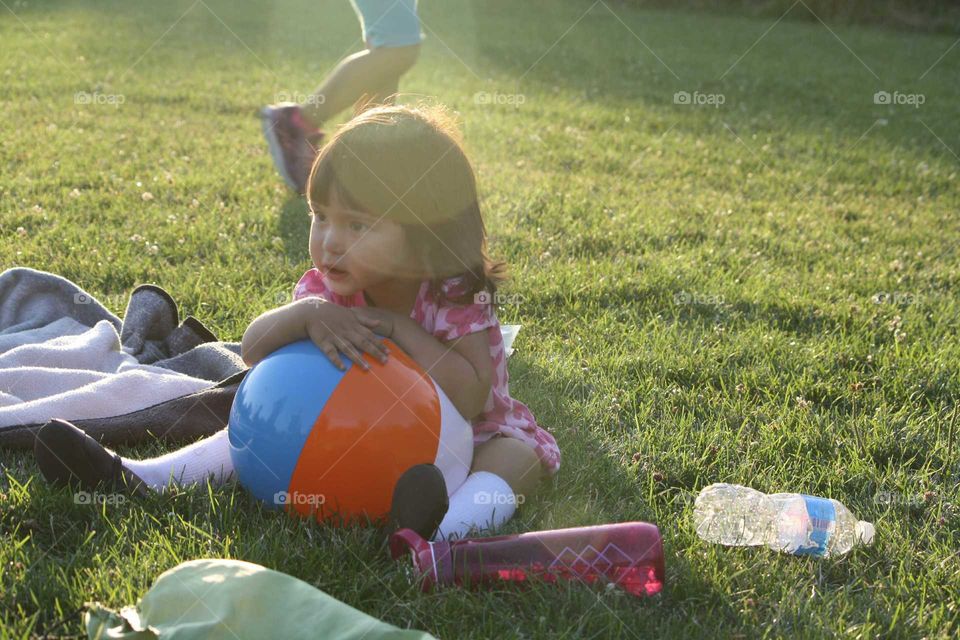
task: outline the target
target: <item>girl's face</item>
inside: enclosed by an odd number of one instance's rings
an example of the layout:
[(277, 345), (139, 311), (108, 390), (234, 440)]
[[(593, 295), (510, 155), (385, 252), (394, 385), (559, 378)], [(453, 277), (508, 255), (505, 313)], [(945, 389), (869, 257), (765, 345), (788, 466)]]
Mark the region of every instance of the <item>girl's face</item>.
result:
[(382, 217), (349, 209), (340, 201), (335, 188), (330, 190), (329, 202), (325, 204), (315, 203), (312, 217), (309, 250), (314, 266), (323, 273), (331, 289), (339, 295), (350, 296), (361, 290), (400, 278), (417, 279), (412, 267), (419, 263), (410, 252), (403, 228), (399, 224)]

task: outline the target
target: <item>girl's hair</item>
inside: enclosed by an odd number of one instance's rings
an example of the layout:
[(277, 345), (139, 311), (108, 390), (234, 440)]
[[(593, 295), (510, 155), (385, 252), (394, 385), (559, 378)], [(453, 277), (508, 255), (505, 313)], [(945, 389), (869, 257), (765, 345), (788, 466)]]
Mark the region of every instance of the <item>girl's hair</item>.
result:
[(406, 275), (430, 279), (432, 294), (442, 294), (441, 283), (450, 277), (463, 277), (467, 290), (451, 301), (458, 303), (471, 303), (475, 294), (484, 290), (495, 295), (497, 285), (506, 278), (506, 263), (491, 259), (487, 253), (485, 229), (480, 208), (474, 172), (464, 152), (457, 128), (452, 118), (443, 107), (422, 105), (414, 107), (388, 105), (370, 108), (343, 125), (322, 149), (312, 168), (307, 190), (311, 212), (316, 204), (328, 204), (332, 190), (344, 206), (394, 221), (402, 225), (407, 241), (419, 259), (418, 272)]

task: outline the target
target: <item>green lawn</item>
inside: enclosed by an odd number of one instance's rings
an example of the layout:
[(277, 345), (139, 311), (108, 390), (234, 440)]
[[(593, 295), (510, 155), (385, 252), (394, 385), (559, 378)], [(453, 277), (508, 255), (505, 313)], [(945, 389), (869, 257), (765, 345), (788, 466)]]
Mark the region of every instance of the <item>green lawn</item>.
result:
[[(193, 490), (96, 509), (44, 484), (30, 455), (0, 453), (0, 637), (80, 633), (83, 602), (97, 600), (116, 608), (135, 602), (158, 574), (184, 560), (212, 556), (242, 558), (297, 576), (371, 615), (446, 638), (539, 637), (948, 637), (958, 632), (960, 584), (957, 438), (951, 420), (960, 392), (958, 373), (960, 54), (953, 37), (899, 33), (888, 30), (638, 9), (613, 1), (426, 0), (420, 7), (427, 36), (421, 60), (401, 86), (409, 94), (434, 97), (459, 111), (480, 179), (492, 251), (512, 264), (511, 302), (497, 309), (501, 322), (524, 324), (510, 363), (511, 389), (556, 436), (565, 457), (555, 483), (522, 507), (507, 532), (640, 519), (660, 526), (667, 554), (667, 587), (649, 601), (579, 585), (422, 594), (378, 548), (374, 532), (301, 523), (262, 509), (239, 487)], [(238, 340), (250, 320), (283, 299), (308, 265), (306, 205), (281, 187), (252, 112), (281, 93), (308, 92), (344, 53), (358, 49), (359, 29), (347, 1), (7, 2), (0, 9), (0, 269), (20, 264), (61, 274), (96, 294), (118, 315), (136, 284), (157, 282), (225, 340)], [(875, 545), (823, 561), (705, 544), (692, 531), (692, 499), (703, 486), (720, 481), (834, 497), (877, 526)], [(873, 103), (879, 89), (904, 102), (919, 94), (923, 105)], [(675, 104), (674, 94), (685, 90), (694, 102), (723, 104)], [(166, 449), (159, 443), (124, 453), (153, 454)]]

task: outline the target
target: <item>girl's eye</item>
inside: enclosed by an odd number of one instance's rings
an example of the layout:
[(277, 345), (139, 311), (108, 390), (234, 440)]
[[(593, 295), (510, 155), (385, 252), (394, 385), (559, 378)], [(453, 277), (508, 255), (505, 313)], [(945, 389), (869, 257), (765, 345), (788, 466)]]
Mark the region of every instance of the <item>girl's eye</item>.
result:
[(353, 230), (358, 232), (362, 231), (367, 228), (367, 225), (363, 223), (354, 221), (355, 222), (351, 222), (351, 227)]
[(317, 222), (325, 222), (326, 218), (325, 214), (319, 213), (314, 213), (314, 217)]

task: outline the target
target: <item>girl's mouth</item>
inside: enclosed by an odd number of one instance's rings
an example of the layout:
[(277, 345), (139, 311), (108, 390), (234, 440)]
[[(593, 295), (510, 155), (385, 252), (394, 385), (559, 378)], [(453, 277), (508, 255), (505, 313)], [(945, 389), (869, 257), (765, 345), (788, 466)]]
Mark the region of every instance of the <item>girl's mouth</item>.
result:
[(338, 269), (328, 267), (326, 270), (326, 274), (329, 278), (337, 280), (342, 279), (348, 276), (348, 272)]

